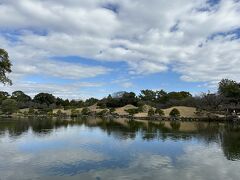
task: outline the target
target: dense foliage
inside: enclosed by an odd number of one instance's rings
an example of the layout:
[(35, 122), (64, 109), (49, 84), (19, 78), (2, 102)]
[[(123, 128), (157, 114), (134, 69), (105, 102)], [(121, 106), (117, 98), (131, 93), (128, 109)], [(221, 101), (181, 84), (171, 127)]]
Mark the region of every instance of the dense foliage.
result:
[[(143, 111), (144, 106), (149, 105), (149, 107), (154, 107), (155, 112), (151, 111), (147, 113), (153, 114), (157, 114), (163, 117), (164, 113), (161, 109), (164, 108), (168, 108), (174, 106), (182, 106), (195, 107), (199, 109), (210, 111), (226, 112), (239, 111), (240, 109), (240, 84), (234, 81), (226, 79), (224, 79), (219, 83), (218, 92), (216, 93), (204, 93), (199, 96), (193, 97), (190, 93), (185, 91), (175, 92), (167, 92), (163, 90), (158, 91), (148, 90), (142, 90), (138, 96), (133, 92), (125, 92), (123, 91), (112, 94), (100, 100), (93, 98), (86, 99), (85, 101), (81, 100), (72, 100), (64, 99), (60, 98), (48, 93), (40, 93), (32, 98), (23, 92), (21, 91), (14, 91), (11, 95), (7, 92), (0, 91), (0, 103), (2, 111), (4, 111), (5, 105), (14, 102), (12, 101), (4, 101), (7, 100), (14, 100), (18, 109), (26, 108), (39, 109), (42, 113), (51, 112), (55, 108), (62, 108), (72, 110), (72, 109), (83, 108), (86, 115), (90, 113), (89, 109), (84, 108), (97, 104), (100, 108), (104, 109), (108, 109), (112, 112), (114, 112), (115, 108), (122, 107), (129, 104), (133, 105), (137, 107), (136, 109), (131, 109), (127, 110), (129, 114), (135, 114)], [(78, 114), (75, 110), (73, 114)]]
[(33, 101), (40, 104), (45, 104), (49, 106), (50, 105), (55, 103), (56, 102), (56, 98), (51, 94), (45, 93), (41, 93), (37, 94), (34, 98)]
[(7, 99), (3, 101), (2, 104), (2, 111), (7, 114), (11, 114), (17, 111), (18, 107), (17, 109), (17, 102), (15, 100), (11, 99)]
[(229, 98), (239, 99), (240, 97), (240, 84), (235, 81), (226, 79), (223, 79), (219, 84), (218, 92), (222, 95)]

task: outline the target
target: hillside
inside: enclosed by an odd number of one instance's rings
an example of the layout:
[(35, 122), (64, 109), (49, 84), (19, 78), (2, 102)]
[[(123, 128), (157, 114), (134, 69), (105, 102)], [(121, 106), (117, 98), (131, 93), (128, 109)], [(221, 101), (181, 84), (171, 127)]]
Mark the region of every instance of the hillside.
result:
[(179, 106), (175, 106), (167, 109), (163, 109), (164, 112), (166, 117), (168, 117), (170, 112), (175, 108), (179, 110), (181, 117), (196, 117), (196, 108), (192, 107)]

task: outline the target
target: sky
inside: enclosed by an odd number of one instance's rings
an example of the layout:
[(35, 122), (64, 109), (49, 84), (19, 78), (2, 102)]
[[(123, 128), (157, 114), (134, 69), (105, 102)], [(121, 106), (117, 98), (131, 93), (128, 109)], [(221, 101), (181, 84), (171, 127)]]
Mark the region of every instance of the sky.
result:
[(223, 78), (227, 78), (240, 81), (240, 0), (234, 0), (108, 0), (0, 0), (0, 48), (7, 50), (13, 65), (10, 77), (13, 81), (13, 86), (1, 86), (1, 90), (11, 92), (17, 90), (21, 90), (32, 96), (40, 92), (47, 92), (63, 98), (76, 99), (85, 99), (91, 97), (100, 98), (117, 91), (132, 91), (138, 94), (141, 89), (151, 89), (155, 90), (164, 89), (168, 91), (179, 91), (184, 90), (196, 94), (210, 90), (215, 92), (218, 82)]

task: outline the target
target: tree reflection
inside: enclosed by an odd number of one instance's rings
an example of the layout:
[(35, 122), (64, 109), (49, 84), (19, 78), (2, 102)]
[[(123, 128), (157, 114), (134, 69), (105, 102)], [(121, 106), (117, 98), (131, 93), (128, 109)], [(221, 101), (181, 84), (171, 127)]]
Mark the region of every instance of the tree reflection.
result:
[(39, 136), (50, 135), (54, 129), (63, 128), (74, 126), (84, 126), (95, 129), (98, 128), (109, 136), (114, 138), (123, 140), (130, 139), (134, 140), (137, 136), (146, 141), (159, 140), (164, 141), (168, 139), (176, 141), (180, 140), (187, 141), (192, 139), (196, 139), (206, 144), (217, 143), (221, 146), (224, 154), (228, 160), (240, 160), (240, 126), (229, 124), (214, 123), (194, 122), (179, 122), (139, 121), (124, 119), (107, 119), (89, 118), (73, 119), (69, 120), (65, 119), (41, 118), (31, 118), (29, 119), (4, 119), (0, 120), (0, 138), (7, 133), (10, 136), (16, 138), (26, 132), (31, 131)]
[(224, 154), (228, 160), (230, 160), (235, 161), (240, 159), (240, 126), (237, 126), (233, 124), (226, 124), (224, 130), (221, 135), (221, 143)]
[(9, 136), (14, 137), (20, 136), (31, 129), (35, 134), (42, 135), (50, 134), (52, 131), (54, 129), (62, 127), (66, 127), (68, 126), (70, 121), (58, 119), (42, 118), (33, 118), (29, 119), (2, 119), (0, 122), (0, 135), (3, 135), (8, 132)]
[(25, 120), (18, 121), (14, 119), (2, 119), (0, 122), (0, 134), (3, 135), (6, 133), (9, 133), (10, 136), (14, 136), (15, 137), (19, 136), (24, 132), (28, 130), (29, 126), (29, 121)]
[(177, 131), (180, 129), (181, 123), (180, 122), (176, 122), (174, 121), (170, 123), (170, 124), (172, 128), (172, 130)]

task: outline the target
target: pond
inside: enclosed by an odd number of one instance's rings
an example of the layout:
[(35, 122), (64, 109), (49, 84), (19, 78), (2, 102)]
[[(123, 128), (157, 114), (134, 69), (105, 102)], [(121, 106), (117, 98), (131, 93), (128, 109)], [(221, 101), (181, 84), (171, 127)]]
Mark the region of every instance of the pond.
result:
[(72, 120), (54, 119), (46, 119), (0, 119), (0, 180), (17, 179), (17, 180), (26, 179), (81, 179), (106, 180), (110, 179), (114, 180), (131, 179), (153, 179), (170, 180), (174, 179), (183, 180), (201, 179), (216, 180), (226, 179), (238, 180), (240, 176), (240, 129), (237, 125), (217, 123), (195, 122), (162, 122), (132, 121), (125, 119), (108, 120), (91, 118), (87, 119), (76, 119)]

